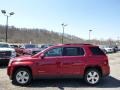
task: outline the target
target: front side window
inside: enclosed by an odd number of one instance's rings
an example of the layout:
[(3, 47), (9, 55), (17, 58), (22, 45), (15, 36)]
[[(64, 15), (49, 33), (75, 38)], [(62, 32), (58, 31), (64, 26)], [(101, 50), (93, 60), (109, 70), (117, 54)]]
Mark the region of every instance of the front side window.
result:
[(79, 56), (84, 55), (84, 51), (83, 48), (77, 47), (65, 47), (63, 53), (64, 56)]
[(50, 50), (45, 53), (45, 56), (49, 57), (52, 56), (62, 56), (62, 48), (54, 48)]

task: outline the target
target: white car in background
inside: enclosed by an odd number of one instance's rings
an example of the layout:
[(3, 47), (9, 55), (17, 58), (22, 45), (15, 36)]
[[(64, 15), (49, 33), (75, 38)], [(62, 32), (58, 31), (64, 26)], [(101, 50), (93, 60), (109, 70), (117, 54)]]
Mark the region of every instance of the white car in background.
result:
[(0, 42), (0, 64), (4, 62), (7, 62), (5, 63), (9, 62), (10, 59), (16, 57), (16, 54), (15, 49), (11, 48), (9, 44), (2, 42)]
[(113, 53), (114, 51), (114, 49), (109, 47), (105, 47), (105, 49), (104, 47), (105, 53)]
[(114, 49), (108, 46), (100, 45), (98, 46), (106, 53), (113, 53), (114, 51)]

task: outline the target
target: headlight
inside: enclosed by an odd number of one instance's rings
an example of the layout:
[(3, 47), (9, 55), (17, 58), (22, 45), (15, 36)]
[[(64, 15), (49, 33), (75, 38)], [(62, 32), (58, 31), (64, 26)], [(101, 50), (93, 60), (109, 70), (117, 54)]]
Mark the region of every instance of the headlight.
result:
[(8, 66), (11, 66), (12, 62), (13, 64), (13, 59), (10, 59)]
[(12, 58), (16, 57), (16, 53), (17, 52), (13, 51), (11, 53)]

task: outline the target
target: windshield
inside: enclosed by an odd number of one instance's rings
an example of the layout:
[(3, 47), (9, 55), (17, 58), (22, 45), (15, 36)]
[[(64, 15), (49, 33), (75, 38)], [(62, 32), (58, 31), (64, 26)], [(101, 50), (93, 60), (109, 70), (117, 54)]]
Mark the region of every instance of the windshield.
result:
[(9, 48), (9, 45), (7, 44), (0, 44), (0, 48), (4, 48), (2, 47), (6, 48)]
[(25, 45), (25, 48), (37, 48), (37, 46), (35, 45)]

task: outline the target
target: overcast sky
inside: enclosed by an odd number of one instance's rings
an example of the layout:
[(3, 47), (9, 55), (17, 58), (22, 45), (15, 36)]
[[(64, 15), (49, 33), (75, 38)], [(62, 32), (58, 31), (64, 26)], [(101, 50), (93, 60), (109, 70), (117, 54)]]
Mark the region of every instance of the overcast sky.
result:
[[(91, 38), (94, 39), (107, 39), (111, 38), (116, 40), (117, 39), (120, 37), (120, 0), (0, 0), (0, 8), (1, 10), (4, 9), (8, 12), (14, 11), (15, 13), (15, 15), (11, 16), (9, 19), (9, 23), (10, 27), (12, 25), (16, 27), (36, 28), (41, 28), (50, 30), (57, 32), (62, 32), (62, 28), (61, 24), (64, 22), (66, 24), (68, 24), (69, 25), (65, 27), (65, 33), (66, 33), (77, 36), (84, 39), (88, 39), (88, 31), (91, 30), (92, 30), (91, 34)], [(0, 24), (5, 25), (6, 21), (6, 17), (1, 13), (0, 14)]]

